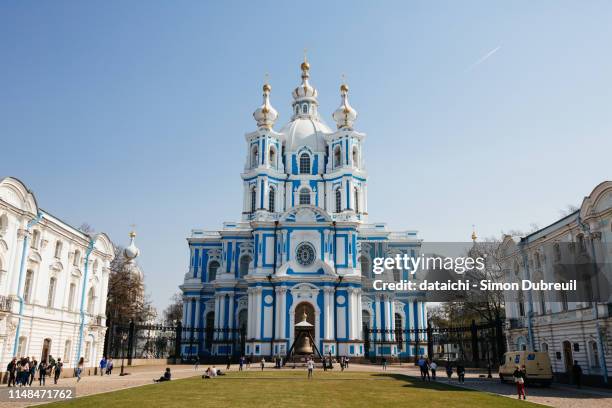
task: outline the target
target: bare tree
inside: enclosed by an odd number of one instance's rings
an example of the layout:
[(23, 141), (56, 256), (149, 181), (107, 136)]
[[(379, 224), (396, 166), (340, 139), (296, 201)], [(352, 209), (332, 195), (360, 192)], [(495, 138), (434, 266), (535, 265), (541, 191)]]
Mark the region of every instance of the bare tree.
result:
[(78, 230), (86, 234), (87, 235), (91, 235), (95, 233), (95, 229), (88, 223), (87, 222), (83, 222), (78, 228)]
[(144, 322), (152, 320), (156, 314), (154, 309), (144, 291), (144, 282), (141, 274), (137, 273), (132, 266), (128, 264), (123, 254), (124, 248), (120, 246), (115, 246), (115, 257), (110, 266), (106, 312), (108, 319), (117, 322), (126, 322), (130, 321), (139, 322)]
[(164, 324), (169, 325), (173, 325), (176, 321), (180, 321), (182, 319), (183, 311), (183, 299), (181, 293), (175, 293), (171, 298), (171, 302), (168, 306), (163, 312)]

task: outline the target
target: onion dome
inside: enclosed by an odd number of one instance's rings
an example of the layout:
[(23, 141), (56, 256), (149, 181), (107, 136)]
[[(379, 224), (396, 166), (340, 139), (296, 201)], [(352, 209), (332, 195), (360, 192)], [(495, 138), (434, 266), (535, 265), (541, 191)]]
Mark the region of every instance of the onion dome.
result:
[(302, 74), (301, 76), (302, 80), (302, 84), (295, 88), (292, 94), (293, 97), (296, 102), (306, 99), (316, 99), (318, 95), (318, 91), (313, 86), (309, 84), (309, 74), (310, 66), (308, 62), (304, 58), (304, 61), (301, 65)]
[(333, 113), (332, 117), (336, 121), (338, 129), (345, 128), (352, 128), (353, 124), (357, 117), (357, 113), (355, 109), (349, 104), (348, 97), (348, 93), (349, 89), (347, 85), (343, 83), (340, 87), (340, 91), (342, 100), (340, 107)]
[(124, 254), (123, 254), (126, 259), (127, 263), (132, 263), (139, 254), (139, 250), (135, 245), (134, 238), (135, 240), (136, 234), (133, 230), (129, 235), (130, 239), (130, 243), (129, 246), (124, 249)]
[(266, 128), (271, 129), (275, 122), (278, 116), (278, 112), (271, 106), (269, 99), (269, 95), (271, 90), (271, 86), (266, 82), (263, 86), (263, 104), (258, 108), (254, 111), (253, 116), (257, 123), (257, 126)]

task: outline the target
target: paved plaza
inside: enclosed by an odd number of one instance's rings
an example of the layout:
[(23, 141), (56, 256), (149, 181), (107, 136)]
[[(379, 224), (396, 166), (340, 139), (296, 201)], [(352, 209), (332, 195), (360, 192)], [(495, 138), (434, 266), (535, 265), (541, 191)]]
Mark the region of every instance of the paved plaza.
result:
[[(550, 388), (531, 386), (527, 389), (528, 401), (554, 407), (565, 408), (587, 407), (592, 408), (607, 408), (612, 406), (612, 391), (592, 388), (577, 389), (571, 386), (557, 384), (553, 384)], [(77, 385), (76, 378), (65, 378), (60, 380), (60, 386), (67, 387), (76, 387), (76, 392), (78, 397), (109, 392), (149, 384), (161, 375), (166, 366), (139, 366), (126, 369), (130, 374), (122, 377), (118, 375), (119, 371), (111, 376), (85, 376)], [(480, 378), (481, 373), (466, 373), (466, 383), (459, 385), (455, 375), (449, 384), (475, 390), (496, 394), (516, 399), (514, 383), (501, 384), (494, 374), (494, 379)], [(201, 375), (209, 365), (200, 365), (197, 371), (192, 365), (176, 365), (171, 367), (174, 380)], [(410, 364), (388, 366), (387, 373), (403, 374), (415, 377), (419, 377), (418, 369)], [(382, 367), (376, 365), (351, 364), (347, 372), (382, 372)], [(5, 403), (0, 403), (0, 407), (25, 407), (28, 403)], [(449, 383), (442, 369), (438, 371), (444, 375), (438, 375), (438, 382), (445, 384)], [(260, 372), (259, 364), (253, 364), (249, 371)], [(233, 365), (230, 370), (230, 374), (238, 370), (237, 366)], [(274, 370), (270, 364), (265, 370)], [(282, 370), (294, 371), (290, 367)], [(225, 366), (217, 366), (217, 368), (225, 369)], [(295, 370), (305, 370), (300, 367)]]

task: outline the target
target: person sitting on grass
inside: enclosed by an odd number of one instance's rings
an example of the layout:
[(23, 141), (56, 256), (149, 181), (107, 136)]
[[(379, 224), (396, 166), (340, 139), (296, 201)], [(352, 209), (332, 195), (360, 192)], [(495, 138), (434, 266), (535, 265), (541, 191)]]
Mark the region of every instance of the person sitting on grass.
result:
[(158, 379), (152, 381), (157, 382), (161, 382), (170, 381), (171, 379), (171, 371), (169, 367), (167, 367), (163, 375)]
[(203, 379), (210, 379), (215, 377), (218, 375), (217, 370), (214, 365), (212, 368), (210, 367), (207, 368), (205, 372), (202, 376)]

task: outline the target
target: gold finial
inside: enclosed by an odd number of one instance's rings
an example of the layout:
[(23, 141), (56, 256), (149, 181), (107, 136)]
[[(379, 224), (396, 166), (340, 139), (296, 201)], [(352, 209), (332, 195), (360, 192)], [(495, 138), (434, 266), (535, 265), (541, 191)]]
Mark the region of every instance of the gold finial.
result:
[(133, 238), (137, 237), (136, 236), (135, 230), (136, 224), (130, 224), (131, 230), (129, 234), (129, 237), (133, 239)]
[(346, 78), (345, 74), (342, 74), (341, 77), (342, 81), (341, 82), (340, 91), (346, 93), (349, 91), (349, 88), (347, 84), (346, 83)]
[(263, 91), (265, 92), (269, 92), (271, 91), (271, 87), (268, 82), (269, 78), (269, 74), (267, 73), (266, 72), (264, 76), (264, 80)]
[(307, 61), (307, 50), (308, 49), (304, 48), (304, 57), (303, 61), (301, 65), (301, 70), (304, 71), (308, 71), (310, 67), (309, 63)]
[(477, 237), (475, 230), (475, 225), (472, 225), (473, 229), (473, 231), (471, 237), (472, 241), (476, 243)]
[(307, 322), (307, 314), (305, 310), (304, 309), (303, 316), (303, 320), (301, 321), (306, 322)]

